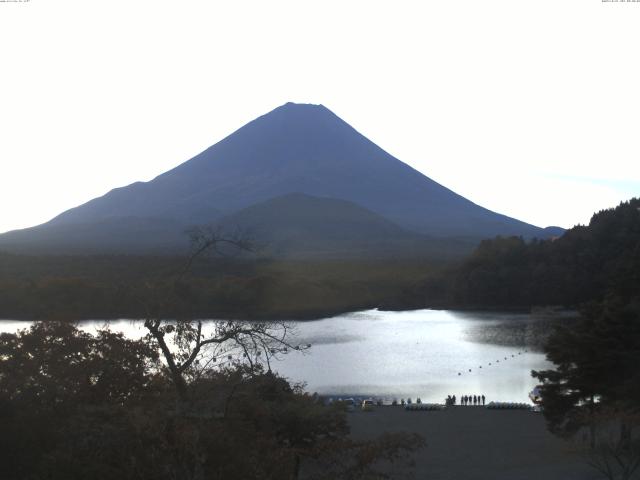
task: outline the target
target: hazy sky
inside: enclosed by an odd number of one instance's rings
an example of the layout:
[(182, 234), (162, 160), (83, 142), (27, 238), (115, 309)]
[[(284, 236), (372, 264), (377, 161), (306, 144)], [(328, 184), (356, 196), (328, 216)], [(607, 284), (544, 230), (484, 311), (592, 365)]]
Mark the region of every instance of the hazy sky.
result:
[(35, 225), (120, 185), (151, 179), (209, 146), (254, 118), (288, 101), (324, 104), (388, 152), (446, 186), (481, 205), (538, 225), (587, 223), (593, 212), (640, 194), (640, 3), (618, 3), (590, 0), (346, 1), (105, 1), (25, 0), (21, 3), (0, 2), (0, 231)]

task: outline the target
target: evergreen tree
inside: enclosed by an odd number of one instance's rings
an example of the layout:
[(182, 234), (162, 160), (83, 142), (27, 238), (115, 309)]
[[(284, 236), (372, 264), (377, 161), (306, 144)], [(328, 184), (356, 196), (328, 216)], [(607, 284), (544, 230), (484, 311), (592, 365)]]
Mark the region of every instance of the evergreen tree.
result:
[(583, 313), (583, 320), (572, 328), (560, 327), (550, 338), (546, 347), (547, 358), (556, 365), (554, 370), (534, 371), (532, 375), (542, 382), (541, 391), (545, 416), (551, 431), (564, 436), (569, 436), (586, 426), (591, 426), (591, 417), (604, 410), (636, 414), (640, 409), (640, 372), (638, 368), (640, 361), (640, 299), (627, 300), (610, 295), (604, 302), (588, 305)]

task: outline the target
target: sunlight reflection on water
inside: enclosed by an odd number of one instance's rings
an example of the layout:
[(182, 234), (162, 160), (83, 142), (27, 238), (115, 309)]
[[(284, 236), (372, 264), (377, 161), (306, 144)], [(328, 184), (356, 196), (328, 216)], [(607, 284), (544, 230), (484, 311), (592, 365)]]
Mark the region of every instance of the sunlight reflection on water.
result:
[[(527, 401), (527, 393), (537, 384), (530, 374), (531, 370), (549, 368), (544, 355), (531, 350), (527, 343), (531, 337), (529, 333), (538, 320), (530, 315), (426, 310), (391, 312), (373, 310), (347, 314), (321, 320), (287, 323), (296, 327), (296, 343), (311, 343), (312, 347), (306, 354), (290, 353), (272, 365), (275, 370), (295, 382), (306, 382), (308, 391), (337, 396), (374, 396), (389, 399), (396, 398), (419, 397), (426, 402), (441, 402), (449, 394), (461, 395), (485, 394), (488, 401)], [(110, 322), (110, 327), (135, 339), (145, 334), (141, 321), (119, 320)], [(28, 322), (0, 321), (0, 331), (12, 331), (28, 326)], [(84, 321), (82, 327), (93, 331), (105, 325), (105, 321)]]

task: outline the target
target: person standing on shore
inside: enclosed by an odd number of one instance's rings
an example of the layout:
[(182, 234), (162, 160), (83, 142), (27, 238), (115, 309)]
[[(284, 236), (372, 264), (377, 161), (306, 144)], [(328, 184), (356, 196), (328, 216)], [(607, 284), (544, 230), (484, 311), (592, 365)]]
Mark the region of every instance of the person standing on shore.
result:
[(484, 407), (485, 403), (485, 395), (483, 394), (481, 398), (482, 400), (482, 404)]
[(455, 405), (456, 405), (456, 397), (455, 393), (452, 397), (452, 404)]

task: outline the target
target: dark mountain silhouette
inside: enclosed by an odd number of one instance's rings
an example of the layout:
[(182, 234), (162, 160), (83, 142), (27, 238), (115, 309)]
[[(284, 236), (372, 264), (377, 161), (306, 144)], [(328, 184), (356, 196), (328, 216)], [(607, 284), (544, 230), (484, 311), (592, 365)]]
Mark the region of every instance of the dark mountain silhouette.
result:
[(113, 250), (164, 249), (180, 243), (181, 232), (190, 225), (212, 223), (257, 203), (294, 192), (320, 197), (347, 200), (378, 214), (405, 229), (432, 236), (479, 239), (497, 235), (550, 236), (543, 229), (485, 209), (442, 186), (385, 152), (323, 106), (288, 103), (251, 122), (190, 160), (146, 183), (139, 182), (117, 189), (61, 214), (46, 224), (0, 236), (0, 249), (69, 250)]
[(337, 199), (323, 198), (297, 193), (293, 193), (271, 199), (251, 206), (221, 220), (220, 224), (228, 231), (240, 231), (242, 236), (252, 239), (255, 245), (261, 246), (259, 253), (279, 257), (322, 258), (352, 258), (372, 256), (385, 257), (447, 256), (452, 257), (470, 253), (475, 243), (468, 240), (430, 237), (403, 229), (381, 216), (351, 202)]

